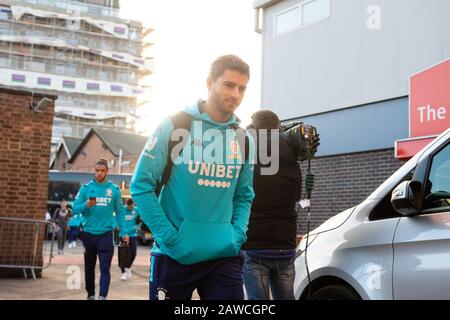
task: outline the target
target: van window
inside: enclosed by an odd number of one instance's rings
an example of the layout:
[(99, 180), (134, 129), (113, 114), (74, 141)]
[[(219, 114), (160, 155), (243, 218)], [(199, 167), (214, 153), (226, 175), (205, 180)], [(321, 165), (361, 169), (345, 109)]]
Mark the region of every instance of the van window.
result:
[(433, 156), (429, 173), (424, 192), (425, 201), (424, 202), (424, 209), (443, 209), (447, 208), (450, 209), (450, 144), (448, 144), (436, 154)]

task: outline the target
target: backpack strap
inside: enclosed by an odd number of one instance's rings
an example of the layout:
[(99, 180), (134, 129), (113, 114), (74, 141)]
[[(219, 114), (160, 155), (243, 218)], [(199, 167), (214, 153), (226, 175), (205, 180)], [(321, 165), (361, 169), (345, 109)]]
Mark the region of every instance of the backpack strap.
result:
[[(175, 139), (171, 136), (171, 138), (168, 144), (168, 154), (166, 167), (164, 169), (161, 180), (157, 185), (155, 192), (158, 197), (162, 188), (169, 180), (174, 163), (173, 163), (171, 155), (173, 150), (175, 146), (180, 144), (180, 153), (182, 149), (183, 149), (187, 142), (187, 140), (182, 137)], [(184, 129), (190, 132), (192, 124), (192, 117), (188, 114), (182, 111), (181, 111), (170, 117), (173, 125), (172, 135), (175, 130), (180, 129)], [(243, 156), (242, 162), (245, 163), (249, 156), (249, 142), (248, 137), (245, 130), (237, 125), (233, 126), (233, 128), (236, 132), (240, 149)]]
[(164, 169), (161, 180), (158, 184), (155, 192), (158, 197), (162, 188), (169, 180), (174, 163), (173, 163), (171, 155), (173, 150), (176, 145), (181, 144), (180, 152), (187, 143), (187, 139), (183, 139), (181, 136), (178, 140), (173, 138), (173, 134), (175, 130), (180, 129), (184, 129), (190, 132), (192, 124), (192, 117), (186, 113), (182, 111), (170, 116), (173, 126), (172, 135), (170, 140), (168, 144), (168, 150), (167, 163)]
[(246, 130), (237, 125), (236, 125), (232, 127), (235, 129), (238, 140), (238, 142), (241, 152), (242, 163), (245, 164), (247, 160), (249, 157), (249, 139), (246, 133)]

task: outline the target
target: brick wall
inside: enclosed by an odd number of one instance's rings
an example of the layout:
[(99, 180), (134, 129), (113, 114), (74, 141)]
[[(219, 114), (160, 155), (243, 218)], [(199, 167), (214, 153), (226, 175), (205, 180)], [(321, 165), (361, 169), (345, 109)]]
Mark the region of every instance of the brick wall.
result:
[[(122, 167), (122, 173), (133, 173), (140, 155), (139, 154), (137, 155), (124, 155), (123, 157), (123, 161), (130, 161), (130, 164)], [(118, 171), (114, 171), (117, 173), (118, 173)]]
[[(47, 205), (48, 172), (51, 144), (51, 137), (54, 109), (54, 102), (41, 113), (30, 113), (29, 104), (31, 100), (31, 94), (27, 92), (10, 90), (0, 88), (0, 217), (22, 218), (44, 220)], [(27, 264), (31, 263), (30, 259), (33, 248), (33, 234), (34, 226), (29, 224), (20, 224), (13, 222), (0, 221), (0, 264)], [(38, 265), (42, 265), (43, 238), (42, 233), (36, 248)], [(5, 269), (0, 269), (0, 276), (10, 272)], [(42, 96), (37, 96), (33, 99), (39, 100)], [(55, 97), (48, 96), (53, 100)]]
[[(387, 178), (401, 166), (405, 163), (394, 158), (394, 149), (384, 150), (325, 157), (321, 157), (313, 160), (311, 167), (312, 172), (315, 176), (315, 183), (311, 201), (311, 230), (315, 228), (332, 216), (361, 202), (369, 195)], [(306, 228), (306, 210), (302, 210), (298, 218), (298, 232), (304, 235)], [(306, 176), (307, 161), (302, 164), (302, 179)], [(303, 181), (302, 192), (304, 192), (304, 183)]]

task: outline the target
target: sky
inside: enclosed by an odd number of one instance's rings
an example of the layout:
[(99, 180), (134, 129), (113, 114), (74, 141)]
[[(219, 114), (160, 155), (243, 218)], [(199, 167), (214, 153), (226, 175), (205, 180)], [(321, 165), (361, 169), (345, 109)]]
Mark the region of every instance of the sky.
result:
[(121, 0), (122, 17), (128, 19), (142, 21), (146, 27), (151, 27), (156, 30), (146, 39), (154, 44), (147, 53), (155, 58), (155, 73), (147, 80), (152, 86), (150, 98), (151, 103), (137, 112), (142, 116), (137, 127), (138, 131), (148, 133), (154, 130), (163, 117), (170, 115), (201, 98), (207, 98), (206, 81), (210, 66), (214, 59), (223, 54), (235, 54), (239, 56), (250, 65), (250, 81), (243, 101), (236, 113), (241, 119), (244, 126), (250, 123), (250, 114), (260, 108), (261, 66), (261, 48), (262, 42), (261, 35), (254, 31), (254, 10), (252, 6), (253, 0), (174, 0), (170, 1), (156, 0)]

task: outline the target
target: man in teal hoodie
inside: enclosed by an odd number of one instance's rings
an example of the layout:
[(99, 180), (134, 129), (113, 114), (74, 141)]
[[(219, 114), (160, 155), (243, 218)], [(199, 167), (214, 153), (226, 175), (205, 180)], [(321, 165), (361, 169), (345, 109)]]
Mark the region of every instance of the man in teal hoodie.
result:
[[(104, 159), (99, 159), (95, 166), (95, 179), (82, 186), (77, 195), (73, 208), (74, 214), (82, 214), (83, 236), (85, 267), (85, 280), (86, 290), (88, 294), (88, 300), (95, 300), (95, 267), (98, 254), (101, 272), (99, 300), (105, 300), (109, 291), (110, 277), (110, 267), (114, 253), (113, 232), (117, 222), (121, 229), (125, 229), (124, 224), (124, 209), (121, 200), (122, 199), (120, 188), (107, 179), (108, 167), (108, 162)], [(129, 241), (127, 234), (123, 234), (125, 241)]]
[[(253, 186), (253, 167), (250, 161), (253, 157), (253, 140), (247, 135), (249, 149), (248, 158), (242, 157), (245, 152), (238, 141), (236, 128), (241, 121), (233, 114), (242, 101), (249, 78), (249, 67), (244, 61), (233, 55), (221, 56), (213, 62), (207, 81), (208, 97), (206, 101), (200, 101), (182, 111), (192, 118), (192, 124), (186, 137), (187, 141), (178, 155), (173, 148), (170, 156), (168, 145), (180, 129), (174, 130), (173, 117), (164, 120), (148, 141), (135, 168), (130, 187), (133, 199), (141, 210), (144, 223), (151, 229), (155, 239), (151, 258), (149, 299), (190, 299), (195, 288), (202, 299), (243, 299), (242, 262), (240, 248), (245, 241), (251, 205), (254, 197)], [(156, 191), (168, 161), (169, 155), (174, 163), (168, 180), (157, 198)]]

